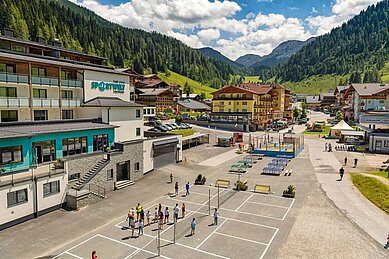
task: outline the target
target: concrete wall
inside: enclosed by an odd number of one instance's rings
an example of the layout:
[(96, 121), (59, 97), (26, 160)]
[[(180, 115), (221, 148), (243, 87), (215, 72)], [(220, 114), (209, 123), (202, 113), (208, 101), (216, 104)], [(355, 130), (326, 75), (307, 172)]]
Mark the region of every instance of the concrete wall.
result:
[(154, 164), (153, 153), (153, 142), (156, 140), (152, 139), (147, 139), (142, 143), (144, 143), (143, 148), (143, 173), (146, 173), (151, 171), (154, 169), (153, 162)]
[[(53, 207), (53, 206), (62, 204), (66, 202), (66, 196), (68, 179), (68, 175), (66, 174), (62, 174), (62, 175), (51, 177), (47, 177), (39, 179), (37, 183), (38, 197), (39, 202), (38, 203), (38, 207), (39, 211), (47, 209)], [(43, 185), (47, 183), (54, 182), (59, 180), (60, 184), (60, 192), (46, 197), (43, 196)]]

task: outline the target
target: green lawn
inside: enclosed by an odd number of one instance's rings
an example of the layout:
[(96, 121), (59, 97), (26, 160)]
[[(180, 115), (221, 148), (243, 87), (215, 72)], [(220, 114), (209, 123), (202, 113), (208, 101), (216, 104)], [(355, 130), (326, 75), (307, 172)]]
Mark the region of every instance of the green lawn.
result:
[(382, 81), (386, 83), (389, 83), (389, 62), (385, 63), (384, 69), (383, 67), (379, 72), (380, 75), (382, 75), (381, 78)]
[(181, 137), (184, 137), (192, 135), (196, 133), (196, 131), (192, 129), (179, 129), (177, 130), (173, 130), (169, 133), (179, 134), (183, 136)]
[(326, 126), (324, 130), (321, 132), (315, 132), (317, 131), (312, 132), (308, 130), (306, 130), (305, 129), (304, 134), (317, 134), (328, 135), (330, 132), (330, 126)]
[(375, 172), (371, 173), (371, 174), (382, 177), (388, 179), (389, 179), (388, 176), (388, 172), (382, 171), (379, 171)]
[(355, 185), (362, 194), (374, 204), (378, 207), (383, 210), (387, 213), (389, 213), (389, 186), (386, 185), (379, 180), (372, 177), (365, 176), (358, 174), (351, 174), (353, 184)]
[(263, 81), (259, 79), (259, 76), (244, 76), (245, 78), (245, 82), (249, 82), (250, 80), (250, 82), (259, 83)]
[(181, 75), (171, 71), (170, 72), (171, 75), (167, 77), (165, 73), (158, 73), (158, 77), (162, 80), (169, 84), (177, 84), (181, 86), (181, 90), (183, 88), (186, 82), (193, 88), (194, 92), (195, 93), (199, 94), (203, 92), (205, 93), (207, 99), (208, 98), (212, 98), (212, 97), (211, 93), (216, 91), (217, 89), (212, 88), (206, 85), (204, 85), (187, 77)]

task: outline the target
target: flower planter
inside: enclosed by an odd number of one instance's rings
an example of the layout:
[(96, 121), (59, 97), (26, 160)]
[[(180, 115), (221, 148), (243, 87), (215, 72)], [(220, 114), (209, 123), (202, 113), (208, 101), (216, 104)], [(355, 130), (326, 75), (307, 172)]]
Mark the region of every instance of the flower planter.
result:
[(289, 193), (289, 192), (285, 190), (283, 193), (283, 197), (290, 198), (294, 198), (295, 196), (295, 192)]

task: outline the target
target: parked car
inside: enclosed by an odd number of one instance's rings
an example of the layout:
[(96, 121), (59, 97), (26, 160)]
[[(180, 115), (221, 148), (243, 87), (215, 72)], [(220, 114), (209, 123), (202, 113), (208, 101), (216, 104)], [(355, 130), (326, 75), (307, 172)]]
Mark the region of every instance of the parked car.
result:
[(161, 130), (159, 131), (164, 132), (170, 131), (169, 130), (169, 129), (163, 125), (159, 125), (154, 128)]
[(182, 123), (189, 129), (193, 128), (192, 127), (191, 125), (187, 123)]
[(180, 129), (188, 129), (188, 127), (189, 126), (185, 125), (185, 123), (180, 123), (179, 125)]
[(174, 129), (174, 128), (168, 124), (163, 124), (165, 125), (161, 125), (165, 127), (170, 131)]
[(298, 120), (298, 124), (300, 125), (305, 124), (309, 121), (305, 118), (302, 118)]
[(166, 124), (164, 125), (172, 127), (173, 130), (175, 130), (179, 128), (173, 124), (169, 123), (170, 124)]
[(146, 131), (150, 132), (162, 132), (161, 129), (157, 128), (152, 128)]
[(176, 129), (180, 129), (180, 126), (176, 123), (172, 123), (170, 124), (176, 127)]

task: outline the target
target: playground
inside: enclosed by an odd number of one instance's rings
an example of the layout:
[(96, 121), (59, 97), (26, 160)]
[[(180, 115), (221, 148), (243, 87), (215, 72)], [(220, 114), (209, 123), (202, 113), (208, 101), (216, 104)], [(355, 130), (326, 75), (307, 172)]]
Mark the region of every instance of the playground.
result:
[[(124, 218), (113, 225), (108, 226), (104, 229), (68, 246), (66, 250), (59, 253), (55, 258), (90, 258), (91, 251), (96, 251), (100, 258), (150, 258), (159, 256), (163, 258), (175, 258), (179, 255), (189, 258), (264, 258), (269, 248), (273, 245), (273, 241), (293, 205), (294, 200), (272, 195), (261, 194), (250, 191), (244, 192), (239, 192), (229, 188), (225, 189), (208, 186), (195, 185), (191, 186), (190, 195), (186, 196), (183, 190), (176, 197), (170, 194), (161, 197), (144, 206), (145, 211), (153, 212), (161, 203), (163, 209), (169, 206), (170, 214), (170, 222), (164, 225), (163, 229), (158, 230), (158, 224), (154, 223), (144, 228), (144, 234), (138, 238), (136, 228), (135, 231), (136, 237), (131, 237), (131, 232), (128, 228), (128, 221)], [(174, 223), (173, 218), (173, 208), (176, 203), (181, 207), (184, 202), (186, 206), (186, 214), (184, 219), (180, 210), (178, 222)], [(218, 207), (219, 214), (218, 226), (213, 224), (213, 211)], [(190, 227), (193, 217), (196, 221), (196, 230), (194, 235), (190, 235)]]

